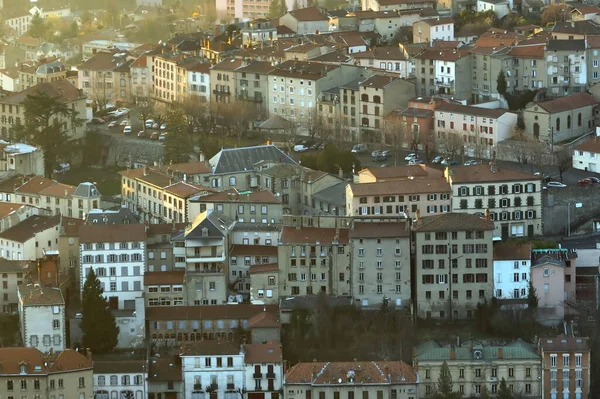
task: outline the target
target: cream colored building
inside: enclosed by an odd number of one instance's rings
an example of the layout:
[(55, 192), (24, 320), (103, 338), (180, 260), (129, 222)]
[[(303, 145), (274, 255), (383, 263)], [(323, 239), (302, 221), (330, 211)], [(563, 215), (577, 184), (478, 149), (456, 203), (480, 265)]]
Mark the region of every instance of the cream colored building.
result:
[(447, 213), (417, 219), (413, 225), (415, 244), (415, 271), (412, 278), (415, 279), (416, 295), (415, 313), (418, 317), (455, 320), (475, 318), (476, 304), (491, 300), (493, 296), (493, 222), (475, 215), (456, 213)]
[(22, 285), (24, 281), (24, 277), (28, 270), (28, 262), (12, 260), (2, 259), (0, 261), (0, 270), (2, 285), (0, 289), (2, 309), (2, 313), (7, 314), (16, 314), (17, 310), (18, 298), (17, 299), (18, 286)]
[(58, 250), (58, 241), (61, 219), (60, 215), (52, 216), (44, 216), (32, 215), (27, 219), (16, 225), (0, 233), (0, 257), (12, 260), (34, 260), (43, 258), (45, 250)]
[(244, 61), (239, 59), (232, 58), (228, 58), (213, 66), (210, 71), (210, 90), (211, 94), (210, 98), (212, 107), (217, 106), (217, 104), (227, 104), (234, 103), (236, 99), (236, 69), (244, 65)]
[(353, 222), (349, 235), (352, 253), (352, 275), (350, 280), (352, 285), (352, 295), (356, 304), (366, 308), (371, 307), (380, 308), (384, 303), (397, 308), (410, 306), (411, 293), (410, 250), (410, 220), (394, 217), (380, 218), (356, 218)]
[(275, 305), (279, 304), (279, 282), (278, 263), (273, 264), (258, 264), (250, 266), (249, 272), (250, 276), (250, 302), (254, 304), (266, 304)]
[(514, 392), (519, 392), (525, 397), (538, 398), (542, 397), (541, 382), (541, 360), (536, 347), (519, 339), (503, 346), (498, 346), (484, 342), (466, 342), (460, 346), (448, 345), (443, 346), (433, 341), (427, 342), (417, 347), (413, 363), (420, 376), (419, 397), (426, 397), (434, 392), (443, 363), (447, 364), (452, 376), (454, 391), (459, 393), (463, 397), (479, 396), (483, 391), (483, 386), (487, 387), (488, 392), (493, 396), (498, 392), (500, 381), (505, 378), (509, 391)]
[(128, 53), (116, 51), (102, 51), (97, 53), (78, 67), (78, 77), (79, 87), (89, 99), (95, 101), (96, 105), (101, 108), (108, 104), (127, 103), (131, 102), (131, 88), (130, 65), (134, 60)]
[(284, 15), (279, 18), (279, 25), (283, 25), (286, 26), (298, 35), (311, 34), (316, 34), (328, 32), (329, 28), (329, 19), (326, 13), (319, 7), (307, 7), (293, 10)]
[(331, 399), (345, 398), (382, 399), (415, 399), (419, 397), (418, 387), (419, 379), (416, 370), (409, 365), (401, 361), (358, 361), (352, 362), (317, 362), (297, 363), (286, 372), (284, 382), (284, 390), (288, 399), (304, 399), (308, 398)]
[(493, 161), (489, 166), (485, 164), (466, 166), (459, 166), (446, 169), (445, 175), (452, 188), (452, 212), (461, 212), (475, 214), (482, 217), (488, 209), (490, 220), (494, 221), (494, 237), (505, 239), (515, 237), (530, 237), (542, 235), (543, 228), (542, 185), (540, 176), (515, 170), (498, 167)]
[(18, 73), (19, 75), (18, 84), (15, 91), (21, 91), (41, 83), (44, 83), (53, 81), (66, 79), (69, 68), (58, 59), (51, 59), (47, 60), (42, 60), (38, 63), (33, 63), (33, 65), (27, 65), (20, 67)]

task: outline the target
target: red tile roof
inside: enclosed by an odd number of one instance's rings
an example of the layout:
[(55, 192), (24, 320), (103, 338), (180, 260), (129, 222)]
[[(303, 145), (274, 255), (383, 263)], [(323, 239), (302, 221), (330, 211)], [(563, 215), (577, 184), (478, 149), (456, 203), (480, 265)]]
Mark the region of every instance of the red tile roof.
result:
[(354, 197), (360, 196), (391, 195), (427, 194), (430, 193), (447, 193), (451, 192), (451, 188), (448, 182), (443, 178), (425, 178), (421, 179), (409, 179), (403, 180), (381, 181), (370, 183), (349, 184), (350, 188)]
[(538, 45), (517, 46), (512, 48), (508, 53), (508, 55), (519, 58), (544, 58), (545, 44)]
[[(290, 368), (286, 373), (285, 378), (286, 384), (307, 384), (330, 385), (347, 385), (358, 386), (361, 384), (417, 384), (417, 376), (415, 370), (409, 365), (400, 361), (361, 361), (359, 362), (321, 362), (299, 363)], [(349, 371), (354, 371), (354, 381), (350, 382), (348, 378), (350, 374)]]
[(527, 181), (533, 181), (540, 180), (540, 177), (533, 174), (513, 169), (497, 167), (493, 172), (488, 164), (479, 164), (481, 165), (461, 166), (452, 167), (450, 174), (451, 180), (453, 184), (460, 183), (496, 182)]
[(52, 217), (37, 215), (33, 215), (23, 221), (0, 233), (0, 237), (9, 240), (22, 243), (34, 237), (36, 233), (58, 226), (60, 223), (60, 214)]
[(578, 93), (568, 96), (560, 97), (556, 99), (537, 103), (532, 106), (538, 106), (544, 109), (550, 113), (559, 113), (565, 111), (584, 107), (591, 106), (598, 104), (598, 102), (595, 98), (590, 95), (586, 93)]
[(252, 316), (249, 320), (249, 328), (279, 328), (280, 324), (277, 315), (264, 311)]
[(48, 371), (50, 374), (57, 373), (62, 373), (66, 371), (91, 370), (93, 366), (92, 360), (75, 350), (71, 349), (67, 349), (58, 353), (53, 363), (49, 363)]
[(201, 340), (203, 341), (187, 342), (181, 347), (180, 356), (214, 355), (235, 355), (240, 354), (241, 348), (228, 341), (216, 340)]
[(476, 215), (461, 213), (445, 213), (437, 215), (423, 217), (414, 222), (413, 229), (416, 232), (431, 232), (454, 231), (479, 230), (494, 230), (494, 225), (493, 221), (482, 218)]
[(278, 251), (276, 246), (268, 245), (233, 245), (230, 251), (229, 255), (232, 256), (277, 256)]
[(574, 150), (590, 152), (595, 153), (600, 153), (600, 140), (596, 138), (596, 136), (593, 137), (595, 138), (593, 138), (582, 143), (573, 148), (575, 149)]
[(166, 285), (183, 284), (185, 275), (185, 271), (166, 271), (162, 272), (146, 272), (144, 275), (144, 286), (153, 285)]
[(268, 363), (281, 364), (283, 360), (281, 344), (277, 343), (267, 343), (263, 344), (248, 344), (244, 345), (245, 356), (244, 360), (246, 364), (250, 364), (259, 363), (263, 364)]
[[(323, 228), (315, 227), (303, 227), (298, 229), (294, 227), (284, 226), (282, 230), (280, 241), (283, 245), (298, 244), (314, 244), (319, 243), (322, 245), (329, 245), (337, 241), (340, 245), (344, 245), (348, 243), (348, 229)], [(336, 238), (336, 231), (340, 235)]]
[(101, 225), (94, 224), (92, 225), (84, 225), (79, 228), (79, 235), (80, 243), (93, 243), (116, 242), (123, 242), (144, 241), (146, 237), (146, 226), (142, 224)]
[(531, 260), (531, 253), (532, 245), (529, 243), (518, 244), (514, 244), (506, 242), (498, 242), (494, 243), (493, 252), (493, 259), (498, 261), (505, 260)]
[(21, 347), (15, 347), (13, 348), (5, 347), (0, 349), (0, 358), (2, 361), (0, 372), (3, 375), (20, 375), (20, 366), (24, 363), (27, 367), (27, 375), (45, 375), (55, 373), (62, 373), (66, 372), (92, 368), (92, 363), (87, 357), (72, 349), (67, 349), (61, 352), (56, 353), (52, 359), (46, 357), (42, 352), (35, 348)]
[(59, 288), (29, 284), (25, 285), (19, 285), (18, 288), (19, 294), (24, 306), (65, 305), (65, 301), (61, 291)]
[(278, 270), (278, 266), (277, 262), (272, 264), (261, 264), (251, 265), (249, 269), (249, 273), (252, 274), (258, 273), (273, 272), (277, 272)]

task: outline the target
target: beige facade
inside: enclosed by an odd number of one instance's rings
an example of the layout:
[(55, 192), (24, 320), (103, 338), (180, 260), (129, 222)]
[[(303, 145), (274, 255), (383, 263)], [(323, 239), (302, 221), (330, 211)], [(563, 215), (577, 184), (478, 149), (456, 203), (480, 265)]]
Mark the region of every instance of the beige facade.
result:
[(415, 72), (417, 89), (417, 93), (422, 96), (431, 96), (435, 95), (447, 98), (462, 99), (467, 100), (471, 98), (472, 84), (472, 65), (470, 53), (462, 49), (430, 49), (420, 54), (415, 57)]
[(0, 262), (1, 285), (0, 290), (2, 310), (2, 313), (7, 314), (16, 314), (18, 301), (17, 294), (19, 285), (23, 284), (27, 263), (22, 261), (12, 261), (4, 259)]
[[(247, 297), (250, 293), (251, 289), (251, 270), (254, 266), (254, 271), (267, 269), (268, 270), (277, 265), (277, 248), (272, 245), (261, 245), (260, 241), (258, 237), (254, 237), (253, 245), (233, 245), (229, 253), (228, 266), (228, 281), (231, 292)], [(263, 297), (265, 296), (272, 298), (274, 293), (268, 296), (263, 293)], [(240, 297), (236, 296), (236, 303)]]
[(185, 271), (181, 270), (169, 271), (147, 272), (144, 275), (144, 291), (145, 307), (171, 306), (187, 306), (187, 294), (184, 288)]
[(54, 60), (43, 60), (30, 66), (28, 65), (20, 68), (18, 72), (19, 77), (18, 80), (18, 84), (15, 91), (21, 91), (38, 84), (59, 80), (62, 80), (67, 78), (68, 67), (56, 59)]
[(440, 215), (419, 218), (413, 225), (415, 236), (415, 272), (412, 278), (416, 280), (416, 313), (418, 317), (455, 320), (462, 319), (469, 319), (475, 316), (476, 304), (491, 300), (493, 296), (493, 250), (492, 246), (493, 230), (493, 222), (476, 216), (456, 213), (449, 213)]
[[(494, 221), (494, 236), (506, 239), (512, 237), (531, 237), (541, 235), (543, 230), (542, 205), (542, 184), (539, 176), (524, 172), (497, 167), (493, 162), (491, 165), (483, 165), (460, 166), (445, 170), (445, 175), (452, 187), (452, 212), (465, 212), (482, 216), (488, 210), (490, 219)], [(477, 178), (473, 178), (474, 174)]]
[(419, 391), (420, 397), (427, 397), (433, 393), (438, 380), (443, 363), (446, 363), (452, 376), (454, 391), (459, 393), (461, 397), (479, 396), (483, 391), (483, 387), (486, 387), (490, 395), (495, 396), (498, 391), (501, 380), (506, 379), (507, 387), (511, 392), (519, 392), (525, 397), (540, 398), (542, 393), (540, 380), (541, 372), (541, 361), (536, 347), (521, 340), (502, 346), (485, 343), (466, 342), (461, 346), (448, 345), (442, 346), (436, 342), (427, 342), (416, 348), (414, 363), (420, 377)]
[(98, 107), (103, 107), (109, 104), (122, 104), (131, 102), (131, 79), (129, 66), (133, 60), (133, 57), (128, 57), (126, 53), (102, 51), (93, 55), (91, 58), (78, 67), (78, 78), (79, 86), (90, 100), (94, 100)]
[(298, 35), (311, 34), (318, 34), (321, 32), (327, 32), (329, 27), (329, 20), (326, 14), (318, 7), (307, 7), (309, 8), (304, 8), (293, 10), (284, 15), (279, 18), (279, 25), (283, 25), (286, 26)]
[(550, 398), (554, 396), (563, 397), (567, 395), (577, 397), (585, 398), (589, 397), (591, 378), (591, 353), (588, 338), (558, 336), (554, 338), (540, 338), (539, 343), (542, 360), (542, 397), (546, 398)]
[(220, 104), (227, 104), (234, 103), (236, 99), (236, 74), (235, 70), (244, 64), (243, 60), (230, 58), (222, 61), (213, 66), (210, 71), (210, 77), (211, 105), (214, 107)]
[[(473, 69), (472, 78), (472, 102), (477, 103), (499, 98), (496, 81), (500, 70), (506, 71), (503, 67), (504, 58), (507, 58), (506, 52), (509, 51), (507, 47), (476, 47), (471, 50), (471, 60)], [(507, 87), (507, 90), (511, 90), (513, 87)], [(509, 66), (511, 59), (505, 66)]]
[(275, 68), (270, 62), (262, 61), (254, 61), (250, 63), (247, 63), (236, 69), (234, 78), (236, 83), (235, 87), (236, 101), (246, 105), (247, 111), (252, 115), (254, 119), (261, 120), (266, 118), (268, 110), (267, 107), (268, 103), (267, 99), (270, 93), (268, 91), (268, 72)]
[(278, 264), (266, 264), (262, 265), (252, 265), (249, 270), (250, 278), (250, 303), (275, 305), (279, 304), (279, 291), (281, 288), (279, 285), (279, 281)]
[(411, 297), (410, 268), (410, 220), (391, 217), (383, 218), (371, 219), (355, 219), (349, 234), (352, 253), (352, 276), (350, 280), (352, 285), (352, 295), (357, 305), (364, 307), (381, 307), (384, 303), (397, 308), (409, 306)]

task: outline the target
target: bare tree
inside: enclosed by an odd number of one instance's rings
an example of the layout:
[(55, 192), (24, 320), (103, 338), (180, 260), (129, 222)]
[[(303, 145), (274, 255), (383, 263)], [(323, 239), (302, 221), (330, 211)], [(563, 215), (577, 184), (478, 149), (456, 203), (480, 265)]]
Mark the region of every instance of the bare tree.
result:
[(423, 143), (423, 147), (425, 154), (425, 158), (427, 162), (430, 162), (433, 158), (435, 154), (437, 149), (436, 143), (435, 130), (431, 130), (426, 134), (425, 138), (425, 142)]
[(437, 142), (439, 150), (443, 152), (448, 158), (452, 159), (459, 154), (464, 156), (464, 144), (459, 135), (455, 132), (449, 132), (438, 138)]
[(99, 110), (105, 110), (112, 96), (107, 89), (108, 89), (108, 84), (110, 83), (112, 89), (112, 78), (107, 78), (105, 71), (95, 71), (90, 81), (91, 91), (90, 89), (91, 96)]
[(397, 160), (407, 140), (407, 137), (405, 125), (399, 118), (393, 117), (385, 120), (383, 125), (382, 132), (383, 140), (385, 144), (390, 145), (393, 157), (394, 157), (394, 164), (397, 164)]
[(325, 124), (323, 118), (318, 111), (317, 107), (313, 107), (306, 112), (300, 119), (300, 123), (304, 126), (310, 137), (313, 139), (318, 135), (321, 137), (321, 131), (325, 128)]
[(553, 163), (557, 168), (560, 176), (560, 180), (563, 181), (563, 173), (571, 167), (572, 163), (572, 159), (571, 150), (566, 146), (561, 149), (553, 154)]

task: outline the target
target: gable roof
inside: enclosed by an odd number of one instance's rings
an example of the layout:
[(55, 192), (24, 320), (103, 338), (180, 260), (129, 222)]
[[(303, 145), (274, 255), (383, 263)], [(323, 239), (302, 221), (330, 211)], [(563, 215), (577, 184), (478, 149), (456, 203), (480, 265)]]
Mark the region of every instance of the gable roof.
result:
[(85, 356), (73, 349), (67, 349), (61, 352), (54, 353), (54, 356), (48, 357), (36, 348), (24, 347), (2, 347), (0, 350), (0, 359), (2, 359), (0, 374), (5, 375), (20, 375), (20, 368), (24, 363), (28, 375), (44, 375), (56, 373), (61, 373), (84, 369), (91, 369), (92, 365), (90, 360)]
[(595, 137), (582, 143), (573, 148), (575, 149), (574, 150), (590, 152), (595, 153), (600, 153), (600, 140), (597, 139), (597, 136), (593, 136)]
[(298, 21), (306, 22), (311, 21), (328, 21), (327, 15), (322, 12), (320, 8), (316, 7), (310, 7), (304, 8), (294, 10), (289, 13)]
[(497, 167), (494, 173), (488, 164), (478, 164), (480, 165), (462, 166), (458, 166), (450, 168), (450, 176), (452, 184), (461, 183), (495, 182), (528, 181), (538, 181), (542, 178), (533, 174), (513, 169)]
[(20, 284), (18, 288), (19, 295), (22, 302), (23, 306), (42, 306), (44, 305), (48, 306), (55, 305), (66, 305), (61, 291), (59, 288), (46, 286), (42, 286), (38, 284)]
[(62, 102), (71, 102), (85, 98), (83, 92), (76, 88), (69, 80), (64, 79), (49, 82), (41, 83), (19, 92), (14, 93), (0, 99), (0, 103), (9, 104), (21, 104), (26, 99), (28, 95), (34, 96), (44, 92), (46, 94), (50, 97), (55, 98)]
[(503, 115), (509, 111), (505, 109), (497, 108), (491, 109), (473, 106), (468, 106), (453, 102), (443, 102), (435, 108), (435, 112), (440, 112), (444, 111), (449, 112), (477, 116), (493, 118), (497, 118)]
[(266, 343), (262, 344), (248, 344), (244, 345), (245, 356), (244, 360), (246, 364), (261, 363), (261, 364), (268, 363), (281, 364), (283, 360), (282, 353), (282, 346), (278, 343)]
[(367, 183), (350, 184), (350, 189), (354, 197), (359, 196), (390, 195), (404, 195), (415, 194), (442, 193), (451, 192), (450, 184), (443, 178), (423, 178), (421, 179), (413, 179), (382, 181)]
[(493, 261), (514, 260), (531, 260), (531, 253), (532, 245), (529, 243), (518, 244), (514, 244), (509, 242), (495, 242), (493, 248)]
[(80, 243), (93, 243), (116, 242), (123, 242), (144, 241), (146, 237), (146, 229), (144, 224), (121, 224), (117, 225), (107, 224), (91, 224), (81, 226), (79, 230), (79, 239)]
[(526, 109), (530, 109), (536, 105), (542, 108), (551, 114), (584, 107), (596, 105), (599, 102), (593, 97), (586, 93), (578, 93), (568, 96), (560, 97), (556, 99), (535, 103)]
[(61, 220), (61, 215), (58, 214), (54, 216), (49, 216), (33, 215), (17, 224), (7, 229), (0, 233), (0, 238), (4, 238), (4, 239), (22, 243), (34, 237), (39, 232), (58, 226)]
[(223, 149), (208, 161), (213, 168), (213, 174), (222, 174), (240, 172), (249, 172), (253, 170), (255, 164), (261, 161), (270, 161), (296, 165), (298, 163), (278, 148), (273, 145), (260, 145), (262, 146), (245, 147), (239, 148)]
[(461, 213), (444, 213), (442, 214), (422, 217), (415, 221), (413, 225), (413, 230), (417, 232), (431, 232), (454, 231), (479, 230), (494, 230), (494, 225), (493, 221), (482, 218), (476, 215)]
[[(331, 243), (337, 242), (342, 245), (349, 243), (348, 236), (349, 229), (324, 228), (316, 227), (303, 227), (298, 229), (294, 227), (284, 226), (281, 233), (280, 240), (282, 245), (314, 243), (318, 242), (324, 245)], [(338, 235), (336, 238), (336, 232)]]
[(539, 342), (541, 347), (543, 351), (548, 352), (585, 352), (590, 350), (589, 339), (588, 337), (570, 337), (560, 336), (553, 338), (540, 338)]
[[(287, 384), (349, 385), (360, 384), (367, 384), (371, 385), (376, 384), (416, 384), (418, 379), (415, 370), (409, 365), (401, 361), (356, 361), (354, 362), (314, 362), (298, 363), (290, 368), (286, 373), (285, 380)], [(354, 375), (355, 379), (349, 382), (349, 375)], [(350, 374), (351, 370), (355, 372)]]
[[(218, 212), (211, 209), (209, 209), (196, 216), (196, 218), (182, 231), (173, 235), (172, 240), (178, 240), (200, 238), (221, 238), (225, 236), (230, 228), (234, 225), (234, 221)], [(207, 234), (203, 236), (203, 230), (206, 229)]]

